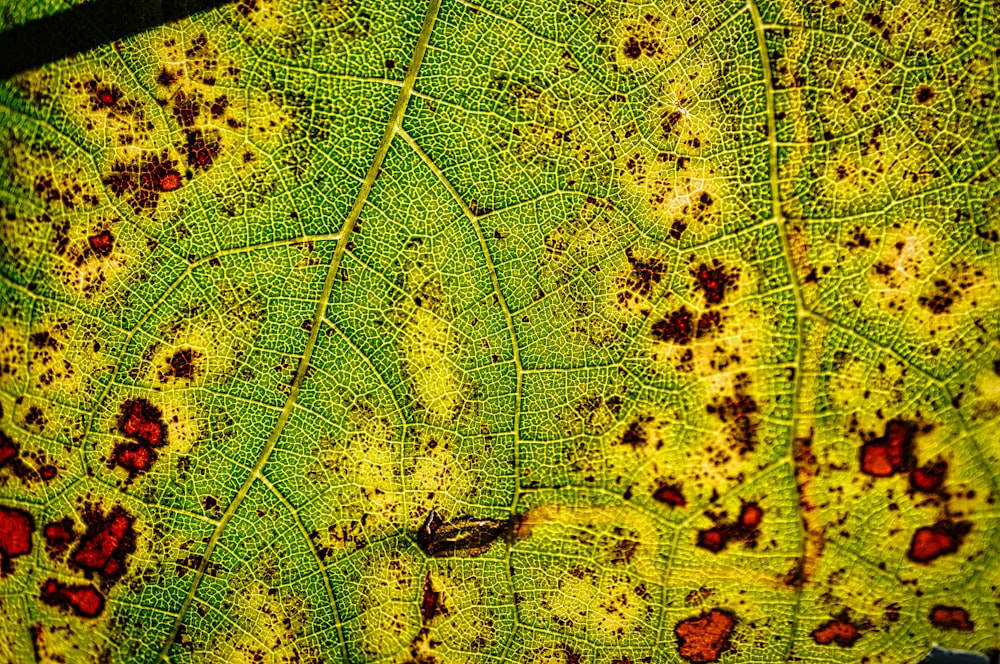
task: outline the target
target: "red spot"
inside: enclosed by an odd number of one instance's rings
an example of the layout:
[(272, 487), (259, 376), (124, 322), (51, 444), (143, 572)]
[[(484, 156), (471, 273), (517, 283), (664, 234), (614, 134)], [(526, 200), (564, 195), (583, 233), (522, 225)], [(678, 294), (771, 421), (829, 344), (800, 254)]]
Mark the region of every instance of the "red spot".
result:
[(112, 86), (101, 85), (97, 80), (92, 80), (85, 83), (84, 87), (91, 96), (91, 106), (94, 110), (107, 109), (115, 106), (119, 99), (123, 96), (120, 90)]
[(698, 283), (698, 287), (704, 292), (707, 304), (719, 304), (723, 299), (727, 288), (735, 284), (735, 273), (729, 273), (716, 258), (711, 268), (705, 264), (701, 264), (694, 274)]
[(941, 629), (949, 630), (970, 631), (974, 630), (974, 624), (969, 618), (968, 612), (963, 608), (955, 606), (949, 606), (937, 605), (932, 608), (929, 619), (933, 625)]
[(18, 456), (19, 452), (19, 448), (16, 442), (4, 432), (0, 431), (0, 467), (3, 467), (9, 460)]
[(424, 622), (429, 621), (441, 612), (440, 601), (440, 593), (433, 589), (430, 572), (427, 572), (424, 583), (422, 600), (421, 605), (421, 615)]
[(104, 230), (97, 234), (88, 238), (88, 242), (91, 248), (96, 255), (102, 257), (107, 257), (111, 252), (113, 248), (113, 243), (114, 239), (110, 231)]
[(109, 468), (121, 467), (127, 470), (131, 476), (149, 471), (158, 457), (157, 452), (148, 446), (137, 443), (120, 443), (115, 447), (109, 464)]
[(52, 465), (44, 465), (39, 469), (39, 473), (43, 480), (49, 481), (56, 477), (58, 471), (56, 467)]
[(728, 542), (727, 532), (725, 527), (718, 526), (705, 530), (699, 531), (697, 545), (710, 551), (717, 553), (723, 550)]
[(959, 522), (954, 522), (949, 519), (939, 521), (932, 526), (919, 528), (914, 534), (909, 551), (907, 555), (912, 561), (923, 564), (928, 563), (944, 555), (956, 552), (971, 529), (971, 523), (965, 521)]
[(928, 464), (916, 469), (912, 470), (910, 474), (910, 485), (913, 490), (926, 493), (934, 493), (942, 486), (947, 470), (947, 463), (943, 461), (939, 461), (932, 464)]
[(827, 645), (834, 643), (842, 647), (851, 647), (860, 638), (861, 634), (856, 626), (844, 617), (832, 620), (825, 623), (812, 632), (812, 636), (815, 642), (822, 645)]
[(652, 495), (653, 499), (659, 502), (678, 507), (686, 507), (686, 499), (682, 492), (682, 487), (678, 484), (661, 485)]
[(126, 401), (122, 406), (118, 424), (120, 432), (124, 435), (144, 445), (152, 447), (158, 447), (164, 444), (167, 432), (167, 426), (163, 423), (161, 411), (146, 400), (140, 398)]
[(885, 433), (881, 436), (863, 444), (861, 451), (861, 469), (864, 473), (877, 477), (886, 477), (891, 476), (898, 472), (904, 472), (914, 464), (913, 451), (913, 443), (917, 428), (914, 423), (901, 420), (891, 420), (886, 425)]
[(45, 604), (63, 609), (71, 609), (78, 617), (93, 618), (100, 615), (104, 607), (104, 598), (96, 589), (89, 585), (67, 585), (59, 582), (54, 579), (48, 579), (43, 585), (41, 590), (40, 599)]
[(760, 525), (763, 515), (763, 510), (755, 503), (748, 503), (743, 506), (740, 516), (740, 525), (745, 528), (754, 528)]
[(109, 583), (116, 581), (125, 570), (127, 557), (135, 550), (135, 534), (133, 528), (134, 518), (130, 516), (120, 507), (115, 507), (105, 516), (99, 508), (88, 510), (84, 517), (88, 525), (87, 529), (71, 558), (72, 565), (88, 573), (96, 573)]
[(731, 648), (730, 636), (736, 621), (734, 614), (723, 609), (712, 609), (708, 613), (681, 621), (673, 628), (677, 639), (680, 656), (687, 661), (697, 663), (713, 662), (718, 660), (722, 653)]
[(73, 522), (69, 517), (65, 517), (60, 521), (51, 523), (45, 526), (43, 530), (43, 535), (46, 541), (47, 549), (51, 557), (55, 558), (62, 555), (69, 546), (75, 540), (75, 534), (73, 528)]
[(34, 528), (34, 522), (32, 516), (27, 512), (18, 508), (0, 507), (0, 577), (5, 576), (13, 571), (12, 559), (30, 553), (32, 546), (32, 535)]
[(668, 317), (657, 322), (652, 327), (652, 333), (655, 338), (661, 341), (685, 345), (690, 341), (692, 334), (692, 314), (684, 306), (672, 313)]

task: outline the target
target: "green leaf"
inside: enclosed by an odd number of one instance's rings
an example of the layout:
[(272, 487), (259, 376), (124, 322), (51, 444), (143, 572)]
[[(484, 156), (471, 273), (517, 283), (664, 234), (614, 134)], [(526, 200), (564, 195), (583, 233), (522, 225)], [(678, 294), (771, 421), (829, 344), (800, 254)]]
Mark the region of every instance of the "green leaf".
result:
[[(986, 652), (1000, 643), (998, 469), (1000, 465), (1000, 219), (997, 9), (945, 0), (607, 3), (321, 0), (239, 0), (16, 74), (0, 86), (0, 661), (549, 662), (917, 662), (933, 645)], [(11, 3), (0, 24), (15, 27), (81, 3)]]

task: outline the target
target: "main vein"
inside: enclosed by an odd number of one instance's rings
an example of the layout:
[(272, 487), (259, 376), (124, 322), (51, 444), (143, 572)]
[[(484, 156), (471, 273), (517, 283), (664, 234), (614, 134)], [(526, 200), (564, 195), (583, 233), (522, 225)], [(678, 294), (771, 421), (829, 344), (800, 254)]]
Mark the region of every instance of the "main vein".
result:
[[(442, 0), (430, 0), (412, 58), (395, 104), (385, 128), (380, 143), (353, 205), (339, 232), (340, 236), (328, 269), (321, 293), (314, 311), (308, 339), (291, 385), (288, 397), (272, 431), (248, 476), (229, 505), (209, 539), (188, 592), (177, 615), (175, 622), (159, 653), (159, 661), (169, 661), (169, 652), (179, 634), (185, 616), (196, 595), (209, 561), (226, 527), (247, 495), (254, 482), (258, 480), (294, 407), (309, 366), (329, 300), (348, 243), (393, 140), (401, 128), (401, 124)], [(337, 624), (338, 636), (346, 657), (346, 646), (338, 614)]]

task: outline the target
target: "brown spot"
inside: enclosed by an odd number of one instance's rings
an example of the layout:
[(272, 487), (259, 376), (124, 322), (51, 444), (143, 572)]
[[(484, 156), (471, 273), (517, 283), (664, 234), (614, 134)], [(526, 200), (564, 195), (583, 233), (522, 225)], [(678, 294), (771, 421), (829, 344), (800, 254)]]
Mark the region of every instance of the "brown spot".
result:
[(93, 252), (98, 256), (103, 258), (108, 256), (112, 253), (114, 238), (109, 230), (104, 230), (99, 233), (88, 238), (88, 242)]
[(629, 247), (625, 252), (632, 269), (631, 277), (627, 285), (631, 291), (643, 296), (648, 296), (655, 285), (661, 281), (665, 268), (662, 262), (655, 258), (641, 259), (636, 258)]
[(963, 542), (965, 537), (971, 530), (972, 524), (966, 521), (956, 522), (949, 519), (943, 519), (931, 526), (918, 528), (914, 534), (907, 556), (914, 562), (924, 564), (929, 563), (942, 556), (956, 552)]
[(920, 85), (916, 90), (915, 95), (916, 101), (920, 104), (927, 104), (934, 100), (935, 95), (935, 91), (927, 85)]
[(153, 155), (140, 164), (119, 162), (113, 166), (111, 172), (103, 181), (117, 198), (127, 197), (135, 212), (138, 213), (144, 210), (155, 210), (158, 205), (160, 194), (178, 189), (182, 184), (181, 174), (176, 169), (176, 162), (168, 158), (167, 153), (163, 152), (160, 156)]
[(947, 280), (939, 279), (934, 281), (935, 291), (931, 296), (922, 296), (918, 298), (918, 302), (936, 315), (949, 312), (958, 294)]
[(0, 577), (4, 577), (13, 572), (12, 559), (31, 553), (32, 547), (32, 534), (34, 530), (34, 524), (33, 517), (27, 512), (17, 508), (0, 506)]
[(198, 99), (191, 97), (190, 98), (182, 91), (178, 91), (173, 98), (173, 112), (180, 125), (184, 127), (189, 127), (193, 125), (199, 114), (201, 105)]
[(106, 109), (114, 107), (118, 101), (123, 96), (120, 90), (113, 86), (102, 85), (98, 80), (91, 80), (84, 83), (84, 88), (91, 96), (91, 108), (94, 110)]
[(693, 274), (697, 280), (697, 287), (704, 292), (706, 301), (709, 305), (718, 304), (723, 300), (726, 290), (735, 283), (735, 271), (731, 273), (726, 270), (716, 258), (711, 268), (702, 263)]
[(161, 380), (170, 376), (180, 379), (189, 380), (194, 377), (195, 369), (195, 363), (200, 357), (200, 353), (190, 348), (183, 348), (177, 350), (171, 357), (168, 362), (167, 370), (161, 376)]
[(913, 451), (913, 443), (917, 428), (914, 423), (902, 420), (895, 419), (887, 422), (884, 434), (863, 444), (860, 454), (861, 471), (874, 477), (886, 477), (891, 476), (898, 472), (903, 472), (911, 468), (914, 462)]
[(735, 615), (729, 611), (715, 608), (702, 615), (678, 622), (673, 631), (677, 639), (680, 656), (687, 661), (697, 663), (713, 662), (718, 660), (722, 653), (731, 649), (730, 636), (736, 621)]
[(743, 504), (739, 517), (735, 523), (723, 523), (708, 529), (699, 530), (696, 545), (714, 553), (722, 551), (732, 541), (743, 541), (748, 546), (753, 548), (760, 533), (759, 527), (764, 515), (763, 509), (755, 502)]
[(937, 628), (947, 630), (970, 631), (974, 630), (974, 624), (969, 618), (968, 612), (963, 608), (955, 606), (949, 606), (937, 605), (932, 608), (929, 617), (930, 622)]
[(841, 617), (824, 623), (812, 632), (811, 634), (815, 642), (822, 645), (828, 645), (832, 643), (842, 647), (851, 647), (860, 638), (861, 634), (857, 627), (845, 617)]
[(51, 480), (56, 477), (58, 471), (56, 467), (52, 465), (45, 465), (38, 469), (39, 474), (43, 480), (47, 482)]
[(441, 612), (440, 601), (440, 592), (434, 590), (432, 584), (430, 572), (428, 571), (425, 578), (421, 606), (421, 615), (424, 623), (428, 622)]
[(161, 68), (161, 69), (157, 76), (157, 81), (161, 86), (168, 87), (172, 85), (177, 79), (176, 75), (165, 68)]
[(485, 553), (500, 536), (510, 531), (511, 522), (507, 519), (475, 519), (471, 517), (461, 517), (445, 522), (431, 509), (417, 534), (417, 544), (425, 554), (434, 557), (449, 557), (456, 556), (471, 557)]
[(684, 232), (687, 228), (687, 224), (680, 220), (675, 220), (672, 224), (671, 228), (669, 232), (670, 237), (675, 240), (680, 240)]
[(685, 507), (687, 503), (680, 484), (665, 484), (657, 488), (652, 495), (653, 499), (662, 503), (677, 507)]
[(672, 342), (679, 345), (685, 345), (690, 341), (692, 334), (692, 313), (683, 307), (669, 314), (668, 317), (653, 324), (651, 331), (654, 337), (660, 341), (667, 342)]
[(621, 440), (621, 444), (625, 444), (630, 446), (634, 449), (638, 449), (645, 446), (647, 441), (647, 437), (645, 432), (639, 422), (633, 422), (623, 435)]
[(50, 556), (55, 559), (61, 556), (75, 539), (75, 535), (73, 527), (73, 522), (69, 517), (65, 517), (60, 521), (51, 523), (45, 526), (42, 533), (46, 543), (46, 548)]
[(104, 597), (94, 588), (90, 585), (67, 585), (50, 578), (42, 586), (40, 598), (44, 604), (66, 610), (71, 610), (78, 616), (86, 618), (94, 618), (100, 615), (104, 607)]
[(70, 558), (70, 565), (89, 574), (96, 573), (109, 585), (118, 580), (126, 571), (128, 556), (135, 551), (134, 517), (130, 516), (120, 506), (116, 506), (107, 515), (103, 514), (100, 508), (89, 508), (83, 516), (88, 528)]
[(623, 46), (623, 52), (626, 57), (630, 59), (638, 59), (642, 53), (642, 50), (636, 36), (630, 36)]
[(915, 491), (927, 493), (933, 493), (940, 489), (942, 485), (947, 472), (947, 463), (943, 461), (938, 461), (912, 470), (909, 477), (911, 488)]
[(733, 395), (726, 395), (720, 398), (715, 396), (712, 403), (707, 406), (707, 412), (716, 415), (722, 422), (727, 423), (737, 451), (742, 454), (752, 451), (756, 447), (758, 422), (754, 416), (759, 410), (758, 405), (753, 397), (748, 393), (749, 377), (745, 372), (736, 376)]
[(218, 136), (206, 138), (205, 133), (199, 129), (185, 131), (187, 140), (185, 152), (189, 166), (197, 170), (205, 170), (211, 166), (219, 155), (221, 147), (221, 140)]

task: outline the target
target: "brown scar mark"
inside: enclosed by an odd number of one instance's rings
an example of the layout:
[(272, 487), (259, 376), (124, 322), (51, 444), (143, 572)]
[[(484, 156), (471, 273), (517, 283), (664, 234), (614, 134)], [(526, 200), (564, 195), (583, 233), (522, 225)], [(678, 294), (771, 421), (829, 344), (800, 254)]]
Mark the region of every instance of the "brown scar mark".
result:
[(947, 472), (948, 464), (943, 461), (937, 461), (914, 469), (910, 473), (909, 478), (911, 488), (915, 491), (926, 493), (936, 493), (942, 486)]
[(424, 580), (423, 591), (421, 606), (421, 615), (423, 623), (427, 623), (442, 611), (440, 595), (439, 591), (434, 590), (430, 572), (428, 571)]
[(695, 663), (717, 662), (722, 653), (732, 649), (730, 636), (736, 623), (735, 615), (729, 610), (714, 608), (707, 613), (681, 621), (675, 626), (674, 633), (677, 639), (679, 654), (684, 660)]
[(470, 517), (461, 517), (445, 522), (431, 509), (417, 534), (417, 544), (425, 554), (434, 557), (450, 557), (455, 556), (472, 557), (485, 553), (500, 536), (511, 532), (511, 519), (477, 519)]
[(911, 561), (922, 564), (927, 564), (944, 555), (955, 553), (959, 549), (965, 538), (972, 528), (972, 524), (967, 521), (956, 522), (949, 519), (941, 519), (932, 526), (918, 528), (914, 533), (907, 556)]
[(699, 530), (696, 545), (717, 554), (725, 549), (730, 541), (743, 541), (748, 546), (753, 548), (760, 533), (759, 528), (764, 515), (763, 509), (755, 502), (743, 504), (739, 517), (735, 523), (718, 525), (708, 529)]
[(915, 423), (897, 419), (893, 419), (886, 423), (885, 431), (882, 436), (863, 443), (860, 453), (860, 463), (862, 472), (875, 477), (888, 477), (911, 468), (914, 462), (913, 451), (913, 445), (917, 427)]
[(657, 488), (652, 495), (653, 499), (659, 502), (676, 507), (684, 507), (688, 504), (683, 494), (681, 484), (664, 484)]
[(106, 516), (99, 507), (88, 508), (84, 514), (84, 520), (87, 525), (87, 530), (81, 538), (70, 559), (70, 566), (85, 572), (89, 579), (91, 574), (96, 573), (108, 586), (117, 581), (127, 571), (127, 557), (135, 551), (136, 539), (134, 528), (134, 517), (130, 516), (122, 507), (116, 506)]
[(973, 631), (974, 627), (974, 622), (970, 620), (968, 613), (965, 608), (954, 606), (935, 605), (931, 610), (929, 617), (930, 622), (936, 627), (944, 630)]
[(95, 618), (103, 612), (105, 598), (94, 588), (90, 585), (67, 585), (50, 578), (43, 584), (40, 595), (40, 599), (44, 604), (66, 610), (70, 610), (78, 616), (86, 618)]
[(104, 230), (88, 238), (88, 244), (95, 255), (104, 258), (110, 255), (112, 251), (114, 242), (114, 238), (109, 230)]
[(734, 285), (737, 274), (736, 270), (729, 271), (722, 265), (718, 259), (714, 259), (711, 267), (702, 263), (693, 274), (697, 281), (696, 287), (704, 292), (706, 303), (712, 305), (722, 302), (727, 289)]
[(852, 647), (862, 635), (859, 629), (847, 617), (845, 613), (841, 616), (824, 623), (814, 630), (811, 635), (816, 643), (822, 645), (836, 644), (841, 647)]
[(793, 453), (796, 485), (801, 518), (805, 535), (802, 554), (784, 580), (787, 586), (800, 588), (812, 577), (825, 544), (824, 531), (815, 521), (815, 513), (818, 508), (811, 497), (813, 481), (819, 472), (818, 462), (812, 450), (812, 430), (808, 436), (796, 437), (793, 443)]
[(0, 506), (0, 578), (8, 576), (14, 571), (13, 559), (30, 553), (32, 549), (32, 535), (35, 527), (32, 515), (26, 511), (17, 508)]

